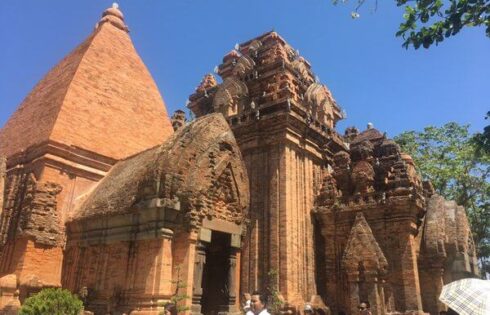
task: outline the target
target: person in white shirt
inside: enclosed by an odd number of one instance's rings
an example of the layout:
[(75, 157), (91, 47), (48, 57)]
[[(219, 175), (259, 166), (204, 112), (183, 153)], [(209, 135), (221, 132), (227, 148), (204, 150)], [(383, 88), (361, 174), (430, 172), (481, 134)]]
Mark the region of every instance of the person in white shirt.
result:
[(242, 297), (242, 299), (244, 302), (243, 310), (245, 314), (246, 315), (254, 315), (251, 309), (251, 295), (248, 293), (244, 293)]
[(252, 312), (256, 315), (269, 315), (271, 314), (267, 311), (266, 304), (266, 299), (265, 295), (260, 293), (256, 291), (252, 294), (251, 299), (251, 308)]

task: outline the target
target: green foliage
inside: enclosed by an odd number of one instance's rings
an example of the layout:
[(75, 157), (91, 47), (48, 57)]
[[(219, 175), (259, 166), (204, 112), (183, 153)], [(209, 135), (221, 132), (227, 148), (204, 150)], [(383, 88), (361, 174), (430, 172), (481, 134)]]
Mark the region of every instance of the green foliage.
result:
[(185, 312), (186, 311), (190, 308), (181, 304), (186, 300), (191, 298), (190, 297), (184, 293), (179, 293), (180, 288), (181, 289), (185, 289), (187, 286), (187, 284), (179, 280), (176, 284), (176, 288), (177, 288), (175, 293), (171, 298), (171, 303), (175, 304), (177, 309), (177, 313)]
[(281, 314), (281, 310), (284, 303), (281, 297), (278, 287), (278, 273), (276, 269), (272, 269), (267, 274), (268, 278), (266, 292), (267, 297), (268, 295), (267, 305), (267, 309), (270, 314)]
[[(486, 35), (490, 37), (490, 0), (452, 0), (448, 1), (436, 0), (418, 0), (412, 5), (405, 6), (404, 22), (400, 26), (399, 30), (395, 35), (400, 36), (406, 41), (402, 44), (407, 49), (411, 44), (416, 49), (421, 46), (428, 48), (435, 43), (436, 45), (448, 37), (456, 35), (463, 27), (482, 26), (486, 26)], [(407, 4), (408, 0), (397, 0), (397, 5), (402, 6)], [(416, 25), (418, 23), (424, 26)]]
[[(490, 125), (486, 125), (488, 126), (484, 127), (483, 133), (479, 133), (475, 134), (474, 138), (475, 144), (477, 148), (477, 154), (480, 155), (490, 154)], [(490, 117), (490, 110), (486, 115), (485, 119), (489, 119)]]
[[(490, 38), (490, 0), (396, 0), (397, 6), (405, 6), (404, 20), (400, 25), (399, 29), (395, 36), (404, 38), (403, 47), (407, 48), (413, 46), (416, 50), (420, 47), (429, 48), (431, 45), (440, 43), (446, 38), (453, 36), (460, 32), (464, 28), (478, 26), (482, 26), (486, 28), (486, 36)], [(358, 0), (352, 16), (358, 18), (357, 10), (366, 3), (371, 1), (365, 0)], [(345, 0), (333, 0), (334, 4), (348, 2)], [(377, 0), (372, 0), (377, 5)]]
[(170, 302), (176, 305), (177, 311), (178, 314), (185, 311), (189, 310), (189, 307), (182, 305), (185, 301), (186, 300), (191, 298), (186, 294), (181, 292), (183, 291), (187, 288), (187, 284), (181, 279), (181, 266), (177, 266), (175, 267), (177, 275), (177, 279), (171, 282), (175, 285), (175, 291), (173, 296), (171, 297)]
[(394, 138), (403, 151), (411, 155), (419, 171), (423, 178), (432, 182), (437, 193), (449, 199), (455, 200), (458, 204), (465, 207), (472, 227), (473, 235), (482, 267), (485, 272), (490, 273), (490, 154), (484, 152), (479, 143), (478, 138), (480, 134), (470, 135), (467, 125), (462, 126), (452, 122), (440, 127), (427, 126), (423, 132), (407, 131)]
[(38, 293), (26, 299), (19, 313), (21, 315), (79, 315), (83, 307), (82, 301), (78, 299), (76, 295), (71, 294), (71, 292), (67, 290), (59, 288), (48, 288), (42, 290)]

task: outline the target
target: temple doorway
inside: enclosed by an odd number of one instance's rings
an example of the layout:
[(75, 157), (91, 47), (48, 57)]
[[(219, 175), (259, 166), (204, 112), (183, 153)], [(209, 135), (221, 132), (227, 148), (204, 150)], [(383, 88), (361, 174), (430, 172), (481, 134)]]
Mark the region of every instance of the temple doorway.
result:
[(202, 314), (207, 315), (217, 315), (219, 312), (226, 311), (229, 303), (230, 292), (229, 291), (229, 270), (230, 266), (229, 262), (231, 238), (230, 234), (214, 231), (213, 230), (210, 244), (206, 248), (206, 262), (204, 266), (202, 278), (202, 286), (203, 292), (201, 302), (202, 309), (201, 310)]

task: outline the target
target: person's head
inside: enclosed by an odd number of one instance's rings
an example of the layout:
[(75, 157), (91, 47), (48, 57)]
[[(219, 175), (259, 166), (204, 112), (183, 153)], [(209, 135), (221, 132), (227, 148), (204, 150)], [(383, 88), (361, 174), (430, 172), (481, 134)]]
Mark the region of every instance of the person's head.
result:
[(305, 304), (304, 310), (304, 314), (308, 314), (310, 315), (314, 313), (312, 306), (309, 304)]
[(251, 298), (251, 310), (255, 313), (253, 314), (258, 314), (263, 310), (266, 308), (266, 299), (265, 295), (257, 291), (256, 291), (252, 293)]
[(251, 300), (251, 296), (250, 293), (246, 292), (247, 293), (243, 293), (242, 297), (243, 301), (246, 301)]
[(358, 308), (359, 308), (360, 311), (363, 311), (368, 309), (368, 307), (367, 303), (363, 302), (361, 303), (360, 303)]
[(447, 315), (448, 314), (447, 311), (441, 311), (440, 310), (439, 315)]
[(247, 312), (251, 310), (251, 300), (249, 299), (245, 301), (243, 308), (244, 311)]
[(165, 315), (177, 315), (177, 309), (175, 304), (171, 303), (167, 303), (165, 306), (165, 312), (164, 310)]

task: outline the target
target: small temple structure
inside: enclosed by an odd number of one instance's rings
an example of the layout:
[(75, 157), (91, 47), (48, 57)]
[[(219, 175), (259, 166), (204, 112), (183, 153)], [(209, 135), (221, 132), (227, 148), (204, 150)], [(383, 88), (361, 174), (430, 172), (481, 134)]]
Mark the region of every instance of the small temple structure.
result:
[(317, 80), (310, 64), (276, 32), (269, 32), (236, 46), (216, 69), (220, 81), (211, 74), (206, 74), (186, 105), (196, 118), (187, 122), (184, 111), (178, 110), (170, 119), (157, 86), (132, 44), (124, 18), (117, 5), (105, 10), (93, 33), (57, 65), (32, 90), (0, 132), (0, 314), (15, 314), (26, 297), (46, 287), (62, 287), (82, 296), (86, 312), (101, 314), (157, 315), (162, 312), (164, 304), (177, 297), (188, 314), (241, 314), (240, 295), (258, 290), (277, 289), (284, 313), (301, 313), (306, 302), (333, 313), (357, 314), (359, 302), (369, 302), (372, 314), (437, 314), (447, 308), (437, 300), (443, 285), (458, 279), (480, 275), (472, 235), (464, 208), (435, 194), (430, 182), (422, 182), (411, 157), (401, 151), (397, 144), (370, 125), (364, 132), (349, 127), (343, 136), (336, 131), (336, 123), (344, 117), (330, 90)]

